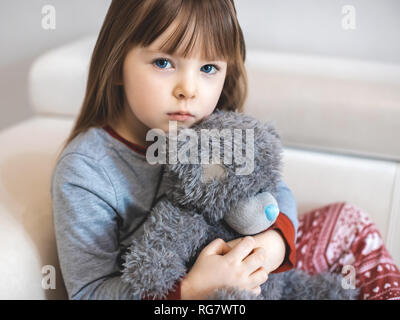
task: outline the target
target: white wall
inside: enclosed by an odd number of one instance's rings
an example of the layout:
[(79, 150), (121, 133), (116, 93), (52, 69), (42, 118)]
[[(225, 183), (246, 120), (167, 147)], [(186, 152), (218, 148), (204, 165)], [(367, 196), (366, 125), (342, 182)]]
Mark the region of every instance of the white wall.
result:
[[(316, 54), (386, 62), (400, 63), (400, 0), (394, 0), (245, 0), (236, 0), (238, 13), (248, 46), (266, 50)], [(342, 9), (346, 5), (354, 5), (356, 16), (356, 30), (344, 30), (341, 23), (343, 18)]]
[[(236, 0), (239, 18), (244, 31), (248, 48), (348, 57), (358, 59), (400, 63), (400, 0), (240, 0)], [(88, 34), (98, 33), (111, 0), (0, 0), (0, 130), (33, 115), (29, 105), (26, 82), (29, 67), (35, 57), (49, 49)], [(42, 7), (48, 3), (56, 8), (56, 29), (48, 31), (41, 27)], [(342, 5), (353, 5), (356, 10), (356, 30), (345, 30), (341, 27), (342, 13)]]
[[(27, 76), (30, 65), (37, 56), (49, 49), (88, 34), (98, 33), (111, 0), (27, 0), (0, 0), (0, 7), (0, 130), (31, 116), (27, 91)], [(53, 5), (56, 10), (56, 30), (43, 30), (42, 25), (42, 7), (48, 4)]]

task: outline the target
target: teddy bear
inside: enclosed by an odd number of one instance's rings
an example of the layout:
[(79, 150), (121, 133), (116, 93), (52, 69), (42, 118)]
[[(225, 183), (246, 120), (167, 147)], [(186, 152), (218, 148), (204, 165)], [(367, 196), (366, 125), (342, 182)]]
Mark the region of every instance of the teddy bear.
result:
[[(245, 113), (216, 109), (212, 114), (190, 128), (182, 126), (170, 135), (160, 135), (157, 141), (160, 147), (156, 150), (157, 155), (165, 161), (163, 165), (163, 183), (164, 193), (153, 207), (143, 225), (143, 232), (133, 240), (123, 258), (122, 280), (129, 284), (134, 297), (150, 297), (161, 300), (191, 268), (202, 249), (214, 239), (219, 238), (228, 241), (247, 235), (254, 235), (268, 229), (275, 221), (279, 213), (279, 208), (276, 199), (277, 185), (281, 179), (282, 147), (279, 134), (272, 124), (260, 121)], [(233, 286), (217, 289), (206, 298), (212, 300), (272, 300), (295, 299), (355, 299), (358, 293), (358, 289), (346, 289), (341, 286), (341, 275), (326, 273), (311, 275), (296, 268), (285, 272), (270, 274), (267, 281), (261, 285), (261, 292), (258, 296), (251, 292)]]

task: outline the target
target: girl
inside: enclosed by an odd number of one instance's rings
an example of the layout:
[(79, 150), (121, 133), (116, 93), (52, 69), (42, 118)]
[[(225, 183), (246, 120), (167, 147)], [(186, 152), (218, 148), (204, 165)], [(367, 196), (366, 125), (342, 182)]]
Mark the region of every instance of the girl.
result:
[[(241, 112), (247, 93), (247, 80), (244, 64), (246, 51), (242, 32), (238, 22), (233, 0), (112, 0), (92, 55), (85, 97), (80, 114), (53, 171), (51, 188), (54, 222), (60, 264), (69, 299), (146, 299), (152, 297), (134, 297), (128, 284), (121, 280), (124, 253), (134, 237), (141, 236), (143, 223), (151, 209), (163, 193), (161, 165), (150, 165), (146, 160), (146, 149), (150, 143), (145, 139), (148, 129), (157, 128), (168, 131), (169, 120), (177, 120), (179, 126), (190, 127), (210, 115), (216, 108)], [(295, 243), (298, 226), (296, 200), (282, 180), (278, 189), (277, 200), (281, 211), (274, 225), (269, 229), (252, 237), (240, 238), (227, 243), (218, 238), (203, 249), (192, 268), (183, 279), (179, 279), (166, 299), (203, 299), (216, 288), (234, 286), (260, 294), (260, 284), (266, 282), (269, 274), (288, 270), (296, 264), (296, 250)], [(302, 267), (308, 270), (313, 264), (302, 259)], [(304, 228), (302, 242), (311, 241)], [(318, 231), (313, 231), (313, 240), (318, 236)], [(317, 272), (325, 268), (311, 270)]]
[[(247, 92), (247, 80), (244, 66), (245, 46), (242, 32), (237, 20), (236, 11), (232, 0), (168, 0), (132, 0), (112, 2), (99, 35), (91, 60), (86, 93), (81, 112), (54, 170), (52, 178), (53, 213), (60, 264), (69, 299), (141, 299), (149, 297), (133, 297), (128, 285), (121, 280), (124, 253), (134, 236), (140, 236), (143, 222), (163, 190), (161, 166), (149, 164), (144, 156), (150, 143), (145, 140), (147, 131), (153, 127), (168, 131), (169, 120), (178, 120), (178, 125), (189, 127), (211, 114), (215, 108), (237, 111), (241, 111)], [(193, 267), (184, 279), (180, 279), (167, 298), (201, 299), (216, 288), (232, 285), (259, 293), (261, 284), (267, 280), (268, 273), (288, 270), (294, 266), (295, 258), (294, 240), (298, 221), (295, 201), (289, 189), (281, 182), (277, 199), (282, 212), (272, 228), (253, 237), (246, 238), (231, 250), (231, 246), (218, 238), (202, 251)]]

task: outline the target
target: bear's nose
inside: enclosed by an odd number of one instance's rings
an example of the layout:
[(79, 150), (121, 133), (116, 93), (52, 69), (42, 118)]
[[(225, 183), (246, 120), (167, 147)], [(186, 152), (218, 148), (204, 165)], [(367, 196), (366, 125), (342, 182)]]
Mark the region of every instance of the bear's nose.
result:
[(266, 216), (269, 221), (274, 221), (278, 215), (279, 214), (279, 210), (277, 206), (273, 204), (269, 204), (265, 209), (265, 212)]

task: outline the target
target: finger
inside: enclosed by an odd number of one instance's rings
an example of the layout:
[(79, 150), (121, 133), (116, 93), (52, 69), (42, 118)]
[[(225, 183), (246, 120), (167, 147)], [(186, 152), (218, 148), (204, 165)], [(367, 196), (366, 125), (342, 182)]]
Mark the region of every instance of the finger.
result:
[(252, 287), (255, 286), (260, 286), (268, 280), (268, 274), (265, 269), (261, 267), (256, 271), (250, 275), (249, 279)]
[(217, 238), (211, 242), (202, 250), (201, 254), (206, 255), (223, 255), (230, 251), (231, 249), (229, 245), (222, 239), (221, 238)]
[(256, 270), (263, 265), (266, 257), (266, 253), (264, 248), (260, 247), (259, 247), (255, 249), (254, 249), (253, 253), (252, 253), (243, 260), (244, 265), (245, 264), (249, 274), (253, 273)]
[(231, 251), (226, 254), (226, 257), (232, 261), (233, 262), (242, 262), (250, 253), (254, 248), (255, 244), (255, 242), (254, 238), (250, 236), (246, 236), (235, 246), (231, 249)]
[(227, 242), (228, 245), (232, 248), (238, 243), (242, 240), (242, 238), (238, 238)]

